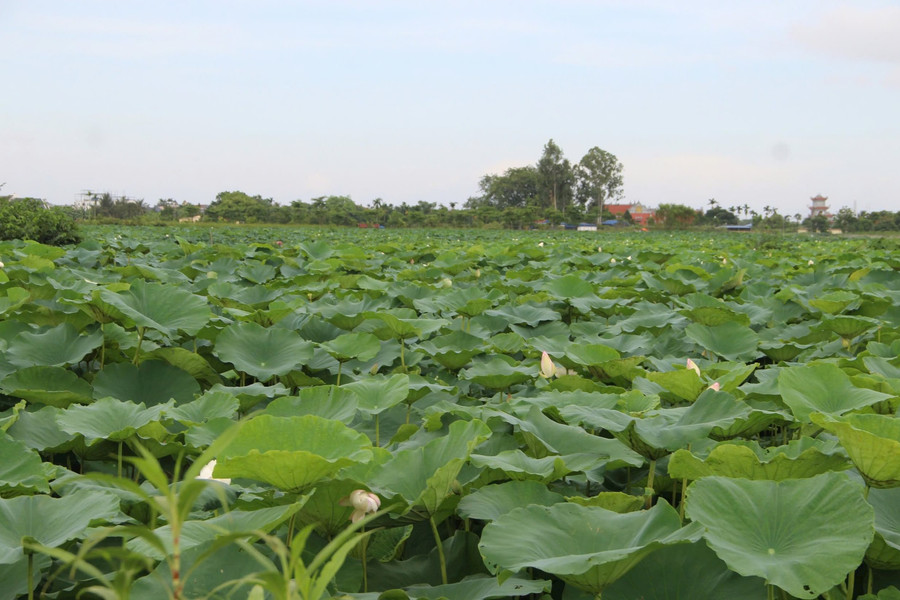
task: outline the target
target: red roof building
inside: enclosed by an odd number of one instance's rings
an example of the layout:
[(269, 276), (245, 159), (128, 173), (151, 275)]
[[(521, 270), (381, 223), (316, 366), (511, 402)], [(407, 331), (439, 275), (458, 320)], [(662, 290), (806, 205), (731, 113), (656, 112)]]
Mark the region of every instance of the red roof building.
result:
[(629, 213), (634, 223), (638, 225), (646, 225), (650, 219), (655, 216), (655, 211), (644, 207), (639, 203), (631, 204), (608, 204), (603, 207), (617, 218), (624, 218), (625, 212)]

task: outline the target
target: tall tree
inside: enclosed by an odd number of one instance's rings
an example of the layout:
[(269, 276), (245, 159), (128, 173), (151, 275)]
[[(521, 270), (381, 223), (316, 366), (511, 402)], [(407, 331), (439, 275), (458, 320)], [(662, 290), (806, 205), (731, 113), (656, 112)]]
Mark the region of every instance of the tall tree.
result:
[(574, 173), (571, 163), (565, 159), (561, 150), (551, 138), (544, 147), (543, 154), (537, 165), (540, 189), (539, 195), (543, 204), (555, 210), (563, 210), (571, 202), (575, 180)]
[(585, 209), (595, 208), (597, 212), (598, 224), (602, 217), (603, 206), (608, 200), (621, 198), (623, 188), (623, 166), (614, 154), (610, 153), (595, 146), (588, 150), (576, 167), (576, 171), (578, 183), (578, 200), (584, 205)]

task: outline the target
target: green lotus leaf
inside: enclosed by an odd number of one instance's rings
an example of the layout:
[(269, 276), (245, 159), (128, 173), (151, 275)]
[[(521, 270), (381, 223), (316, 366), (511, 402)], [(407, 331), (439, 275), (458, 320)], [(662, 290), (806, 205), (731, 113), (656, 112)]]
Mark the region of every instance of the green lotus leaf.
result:
[(660, 372), (649, 372), (644, 375), (645, 378), (655, 383), (678, 398), (685, 401), (693, 402), (708, 385), (691, 369), (679, 369), (679, 370)]
[(374, 358), (381, 349), (381, 342), (377, 337), (369, 333), (346, 333), (326, 342), (321, 342), (318, 346), (340, 362), (346, 362), (350, 360), (368, 361)]
[(214, 393), (226, 393), (236, 397), (239, 401), (240, 411), (245, 412), (262, 401), (287, 395), (289, 391), (284, 385), (278, 382), (273, 385), (265, 385), (259, 382), (256, 382), (251, 384), (242, 386), (227, 386), (220, 384), (213, 385), (208, 391)]
[(853, 385), (848, 375), (837, 366), (830, 363), (819, 363), (796, 367), (783, 368), (778, 375), (778, 390), (784, 402), (790, 409), (798, 421), (810, 423), (810, 413), (817, 412), (836, 416), (889, 399), (891, 395), (863, 388), (859, 388)]
[(27, 406), (27, 401), (21, 399), (21, 401), (13, 405), (8, 409), (0, 413), (0, 432), (5, 432), (18, 420), (20, 413), (22, 413)]
[(359, 380), (342, 387), (355, 393), (358, 399), (357, 408), (366, 413), (375, 414), (382, 412), (404, 401), (409, 393), (409, 376), (402, 374), (395, 374), (388, 377), (380, 376), (375, 376)]
[(8, 395), (24, 399), (30, 402), (50, 405), (64, 408), (74, 403), (88, 403), (92, 401), (93, 389), (90, 384), (80, 378), (73, 372), (61, 367), (53, 367), (38, 366), (21, 369), (7, 376), (0, 381), (0, 388)]
[(869, 486), (876, 488), (888, 488), (900, 486), (900, 419), (891, 416), (872, 414), (853, 414), (837, 419), (818, 414), (812, 414), (813, 422), (837, 436), (856, 467)]
[(363, 315), (368, 319), (382, 322), (385, 330), (384, 334), (378, 330), (372, 332), (381, 339), (406, 339), (414, 337), (421, 338), (442, 328), (449, 322), (444, 319), (406, 318), (387, 312), (367, 312)]
[(609, 585), (632, 569), (648, 554), (666, 546), (695, 541), (700, 537), (701, 529), (696, 523), (682, 528), (677, 512), (663, 500), (649, 510), (622, 514), (595, 507), (586, 507), (568, 503), (559, 503), (548, 507), (535, 505), (514, 509), (485, 526), (479, 547), (490, 572), (513, 572), (526, 568), (534, 568), (554, 575), (578, 588), (598, 595)]
[(341, 423), (312, 415), (297, 417), (276, 417), (269, 415), (260, 415), (244, 423), (236, 436), (220, 454), (214, 476), (221, 478), (243, 477), (271, 484), (284, 491), (302, 492), (321, 480), (332, 476), (344, 467), (370, 460), (372, 456), (371, 444), (365, 435), (352, 430)]
[(146, 283), (141, 280), (135, 280), (128, 290), (116, 293), (106, 289), (101, 290), (101, 298), (124, 314), (138, 327), (149, 328), (173, 337), (181, 330), (188, 335), (194, 335), (207, 324), (211, 317), (205, 298), (193, 294), (177, 285)]
[(750, 326), (750, 320), (748, 316), (744, 314), (736, 312), (725, 306), (700, 306), (688, 310), (680, 311), (681, 314), (689, 318), (694, 322), (707, 327), (714, 327), (731, 322), (746, 326)]
[(703, 541), (666, 547), (654, 552), (640, 562), (639, 568), (632, 570), (607, 588), (603, 593), (603, 600), (761, 600), (765, 600), (767, 593), (765, 581), (755, 577), (743, 577), (730, 570)]
[(40, 452), (55, 453), (65, 452), (71, 449), (75, 444), (76, 437), (61, 430), (57, 421), (57, 416), (62, 409), (52, 406), (45, 406), (36, 411), (26, 411), (21, 413), (18, 420), (8, 430), (9, 435), (15, 439), (22, 442), (28, 447)]
[(618, 513), (623, 513), (634, 512), (642, 509), (645, 501), (644, 497), (635, 496), (621, 492), (601, 492), (596, 495), (590, 497), (578, 496), (566, 497), (566, 501), (583, 506), (587, 506), (598, 507)]
[(826, 314), (836, 314), (859, 305), (860, 300), (858, 295), (854, 292), (842, 290), (830, 292), (809, 301), (809, 305)]
[(482, 339), (460, 330), (455, 330), (448, 334), (431, 338), (420, 343), (417, 348), (427, 353), (436, 361), (447, 369), (457, 370), (469, 364), (473, 357), (484, 352)]
[(580, 345), (574, 344), (568, 347), (566, 351), (566, 356), (576, 364), (587, 366), (594, 366), (602, 364), (608, 361), (612, 361), (620, 358), (619, 352), (612, 348), (603, 344), (584, 344)]
[(485, 311), (485, 315), (496, 316), (505, 319), (508, 324), (518, 324), (523, 323), (531, 327), (536, 327), (539, 323), (547, 321), (556, 321), (561, 319), (560, 314), (550, 308), (531, 304), (508, 305), (502, 305), (495, 309)]
[(329, 419), (340, 421), (349, 424), (356, 415), (359, 398), (356, 393), (346, 387), (330, 386), (316, 386), (300, 389), (297, 396), (283, 396), (275, 399), (266, 406), (265, 413), (274, 416), (290, 417), (310, 414)]
[(724, 443), (713, 448), (703, 460), (686, 450), (677, 450), (669, 460), (668, 471), (672, 478), (693, 480), (709, 476), (721, 476), (746, 479), (779, 481), (812, 477), (826, 472), (842, 470), (851, 466), (844, 456), (824, 452), (816, 446), (809, 447), (794, 457), (785, 452), (772, 452), (771, 449), (755, 451), (750, 446)]
[(2, 291), (5, 293), (0, 296), (0, 315), (13, 311), (20, 307), (28, 301), (30, 294), (27, 290), (21, 287), (10, 287)]
[(780, 481), (756, 481), (712, 476), (697, 480), (688, 488), (686, 515), (705, 528), (704, 536), (711, 548), (732, 570), (742, 575), (760, 577), (798, 598), (814, 598), (842, 582), (848, 573), (858, 567), (874, 535), (874, 512), (863, 496), (862, 488), (840, 473), (827, 473), (810, 478)]
[(811, 346), (804, 344), (799, 344), (791, 342), (762, 342), (759, 347), (762, 352), (774, 361), (779, 362), (783, 362), (790, 361), (797, 357), (801, 352)]
[(110, 364), (98, 373), (93, 382), (95, 398), (112, 397), (120, 400), (141, 403), (150, 406), (167, 402), (172, 399), (177, 403), (190, 402), (200, 391), (200, 386), (194, 378), (183, 370), (160, 361), (146, 361), (137, 366), (127, 363)]
[[(203, 544), (223, 535), (245, 533), (250, 537), (253, 532), (259, 531), (268, 532), (289, 518), (302, 507), (308, 496), (301, 496), (294, 502), (288, 505), (257, 509), (252, 511), (234, 510), (206, 520), (190, 520), (183, 522), (180, 530), (179, 545), (182, 552)], [(158, 561), (173, 553), (172, 532), (169, 524), (152, 530), (164, 546), (166, 552), (142, 538), (136, 538), (127, 542), (126, 547)]]
[(80, 362), (85, 356), (100, 346), (103, 342), (103, 334), (98, 330), (88, 335), (80, 335), (74, 326), (69, 323), (64, 323), (39, 333), (22, 332), (10, 341), (7, 351), (8, 360), (13, 364), (20, 367), (45, 366), (52, 366), (59, 367)]
[(434, 515), (444, 500), (450, 493), (458, 474), (474, 448), (490, 436), (491, 430), (480, 420), (467, 421), (456, 421), (451, 424), (447, 434), (418, 447), (396, 451), (391, 459), (376, 468), (367, 481), (371, 489), (387, 497), (399, 497), (407, 502), (405, 514), (420, 506), (429, 515)]
[(538, 505), (547, 506), (563, 501), (564, 497), (560, 494), (548, 490), (546, 486), (535, 481), (511, 481), (503, 483), (487, 485), (470, 493), (460, 500), (457, 511), (463, 518), (474, 518), (488, 521), (493, 520), (515, 508), (531, 505)]
[(232, 419), (239, 410), (239, 400), (234, 396), (223, 391), (215, 392), (209, 391), (192, 401), (178, 405), (168, 410), (166, 416), (187, 425), (197, 424), (218, 418)]
[[(41, 583), (41, 573), (47, 570), (51, 563), (51, 557), (41, 554), (35, 554), (30, 559), (24, 556), (15, 562), (7, 564), (0, 563), (0, 600), (16, 600), (26, 596), (28, 592), (28, 584), (30, 580), (37, 589)], [(29, 579), (27, 574), (28, 566), (31, 561), (33, 578)]]
[(894, 586), (890, 586), (879, 591), (877, 595), (873, 594), (866, 594), (858, 598), (861, 600), (900, 600), (900, 589)]
[(733, 321), (724, 324), (710, 327), (695, 323), (685, 327), (684, 334), (706, 350), (729, 360), (742, 360), (755, 358), (758, 354), (759, 335), (745, 325)]
[(538, 369), (536, 365), (526, 366), (517, 364), (515, 360), (504, 355), (495, 355), (489, 359), (477, 363), (467, 369), (460, 371), (460, 377), (491, 389), (501, 390), (506, 389), (513, 385), (532, 379), (537, 375)]
[(32, 493), (50, 493), (47, 473), (43, 467), (40, 456), (22, 442), (15, 439), (4, 433), (0, 433), (0, 455), (3, 459), (0, 463), (0, 496), (4, 497)]
[[(486, 600), (492, 598), (509, 598), (541, 594), (550, 590), (551, 582), (547, 580), (524, 579), (517, 577), (511, 577), (500, 582), (498, 578), (481, 575), (470, 575), (460, 581), (444, 585), (429, 586), (425, 585), (414, 585), (406, 588), (407, 598), (414, 598), (418, 600)], [(387, 596), (382, 600), (391, 600)]]
[(313, 356), (313, 344), (305, 340), (296, 332), (278, 327), (265, 328), (253, 322), (231, 324), (219, 333), (215, 343), (215, 353), (221, 360), (231, 363), (238, 369), (264, 382), (275, 376), (284, 375), (300, 367)]
[(516, 481), (537, 480), (545, 484), (560, 479), (566, 475), (577, 470), (568, 466), (563, 458), (559, 456), (548, 456), (541, 458), (536, 458), (529, 456), (520, 450), (509, 450), (493, 455), (486, 455), (472, 454), (471, 461), (474, 466), (496, 469), (500, 471), (508, 478)]
[(881, 323), (879, 320), (871, 318), (847, 315), (840, 315), (823, 318), (821, 323), (824, 328), (837, 334), (843, 338), (851, 339), (871, 329), (877, 328)]
[(23, 555), (22, 538), (32, 538), (44, 546), (55, 547), (71, 539), (81, 536), (93, 522), (111, 519), (119, 513), (119, 500), (112, 494), (101, 492), (79, 491), (60, 498), (54, 498), (44, 495), (24, 496), (8, 499), (0, 499), (0, 564), (9, 564), (18, 561)]
[(139, 404), (108, 397), (96, 401), (88, 406), (74, 405), (56, 415), (60, 429), (66, 433), (83, 435), (86, 445), (90, 446), (104, 440), (119, 442), (126, 440), (136, 433), (138, 429), (161, 418), (161, 414), (172, 407), (171, 403), (158, 404), (147, 408), (143, 403)]
[(874, 488), (869, 491), (867, 499), (875, 511), (875, 539), (866, 554), (866, 562), (871, 566), (878, 569), (895, 570), (900, 569), (900, 486), (889, 489), (880, 489)]
[(547, 291), (557, 298), (564, 299), (593, 296), (595, 293), (594, 286), (577, 275), (567, 275), (552, 280), (543, 285), (543, 289)]
[(579, 427), (557, 423), (543, 414), (537, 406), (533, 406), (529, 411), (526, 419), (520, 419), (507, 415), (497, 414), (517, 427), (522, 435), (532, 454), (540, 458), (555, 453), (559, 454), (568, 466), (574, 470), (588, 470), (603, 465), (609, 470), (625, 466), (639, 467), (644, 463), (643, 458), (620, 441), (592, 435)]
[(222, 383), (222, 378), (219, 374), (202, 355), (180, 347), (161, 347), (145, 353), (140, 356), (141, 362), (156, 360), (161, 360), (187, 373), (197, 380), (210, 385)]

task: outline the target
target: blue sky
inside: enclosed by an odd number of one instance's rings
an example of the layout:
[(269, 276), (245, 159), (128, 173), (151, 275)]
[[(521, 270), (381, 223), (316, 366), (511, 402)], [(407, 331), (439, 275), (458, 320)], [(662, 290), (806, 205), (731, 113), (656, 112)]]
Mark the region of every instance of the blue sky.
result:
[(897, 2), (808, 0), (743, 2), (623, 0), (332, 1), (224, 0), (129, 2), (109, 0), (0, 0), (0, 181), (4, 193), (42, 197), (59, 204), (71, 203), (82, 188), (124, 194), (155, 204), (160, 197), (208, 204), (220, 190), (240, 190), (282, 202), (343, 193), (358, 201), (465, 203), (483, 175), (535, 163), (551, 137), (574, 163), (593, 145), (613, 153), (623, 162), (625, 200), (655, 206), (666, 201), (700, 207), (714, 197), (724, 206), (778, 207), (783, 214), (805, 213), (810, 195), (829, 195), (833, 209), (900, 210), (900, 10)]

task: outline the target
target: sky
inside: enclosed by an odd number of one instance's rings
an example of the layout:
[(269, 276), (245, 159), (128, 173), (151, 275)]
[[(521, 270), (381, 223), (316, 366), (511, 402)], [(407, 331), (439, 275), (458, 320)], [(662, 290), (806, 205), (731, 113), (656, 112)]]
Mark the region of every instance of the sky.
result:
[(594, 146), (615, 154), (624, 166), (624, 200), (653, 207), (666, 202), (706, 208), (710, 198), (725, 206), (775, 207), (783, 214), (807, 214), (810, 196), (827, 195), (833, 212), (843, 206), (870, 211), (900, 208), (900, 3), (894, 1), (768, 0), (741, 1), (567, 0), (409, 0), (210, 0), (135, 2), (111, 0), (0, 0), (0, 181), (3, 193), (43, 198), (55, 204), (72, 204), (83, 189), (126, 195), (154, 205), (161, 197), (208, 205), (219, 192), (239, 190), (284, 204), (325, 195), (348, 195), (361, 205), (378, 198), (392, 204), (426, 202), (461, 205), (477, 193), (482, 176), (536, 163), (551, 138), (574, 164)]

